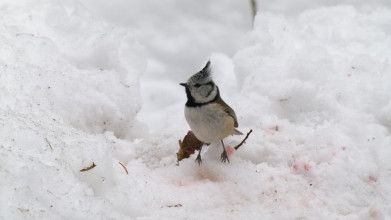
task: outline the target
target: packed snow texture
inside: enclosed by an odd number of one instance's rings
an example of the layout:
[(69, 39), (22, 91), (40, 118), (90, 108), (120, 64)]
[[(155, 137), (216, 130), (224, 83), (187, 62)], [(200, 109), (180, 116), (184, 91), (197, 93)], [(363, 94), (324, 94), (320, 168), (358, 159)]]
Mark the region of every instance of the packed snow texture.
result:
[[(260, 9), (252, 27), (248, 1), (176, 1), (132, 1), (116, 0), (111, 2), (87, 0), (20, 0), (0, 2), (0, 198), (0, 219), (337, 219), (391, 219), (391, 7), (386, 1), (360, 2), (354, 6), (347, 0), (345, 5), (323, 5), (322, 1), (301, 1), (296, 6), (283, 0), (260, 3)], [(189, 130), (184, 118), (183, 109), (186, 98), (183, 88), (178, 85), (202, 67), (207, 59), (211, 60), (215, 82), (220, 88), (223, 99), (235, 109), (241, 132), (254, 131), (238, 152), (231, 149), (244, 138), (235, 135), (224, 140), (229, 149), (231, 164), (222, 164), (219, 157), (222, 149), (218, 142), (203, 148), (203, 165), (194, 163), (195, 156), (177, 163), (178, 142)], [(79, 171), (95, 163), (95, 167), (84, 172)]]

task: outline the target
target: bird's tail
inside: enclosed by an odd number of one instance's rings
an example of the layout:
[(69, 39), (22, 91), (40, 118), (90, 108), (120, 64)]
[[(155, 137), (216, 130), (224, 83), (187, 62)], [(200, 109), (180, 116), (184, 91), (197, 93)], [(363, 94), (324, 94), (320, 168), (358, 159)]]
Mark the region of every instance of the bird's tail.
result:
[(243, 133), (235, 128), (232, 134), (233, 135), (243, 135)]

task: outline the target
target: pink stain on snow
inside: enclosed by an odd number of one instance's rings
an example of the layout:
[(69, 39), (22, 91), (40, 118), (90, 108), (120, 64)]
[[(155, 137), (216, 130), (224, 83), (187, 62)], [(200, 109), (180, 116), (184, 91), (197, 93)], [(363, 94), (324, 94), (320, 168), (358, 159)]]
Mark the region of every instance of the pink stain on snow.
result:
[(234, 150), (235, 152), (234, 148), (230, 147), (232, 146), (227, 145), (226, 150), (228, 156), (229, 158), (232, 154), (233, 156)]
[(308, 163), (306, 163), (303, 165), (304, 169), (304, 170), (308, 171), (312, 168), (311, 167)]
[(296, 160), (294, 161), (292, 166), (295, 171), (299, 170), (298, 169), (298, 163), (297, 165)]
[(264, 133), (267, 135), (271, 135), (272, 136), (277, 132), (280, 130), (279, 126), (276, 125), (276, 126), (269, 127), (264, 129)]
[(369, 177), (369, 181), (372, 182), (377, 182), (377, 178), (371, 175)]
[(311, 167), (312, 168), (310, 164), (306, 162), (302, 163), (297, 162), (299, 161), (294, 160), (292, 166), (293, 170), (297, 172), (300, 171), (310, 171)]

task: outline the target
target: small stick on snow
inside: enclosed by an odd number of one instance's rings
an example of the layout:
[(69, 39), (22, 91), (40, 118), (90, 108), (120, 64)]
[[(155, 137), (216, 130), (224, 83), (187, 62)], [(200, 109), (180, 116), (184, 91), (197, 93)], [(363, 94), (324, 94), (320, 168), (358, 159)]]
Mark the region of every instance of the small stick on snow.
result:
[(175, 205), (168, 205), (167, 207), (171, 208), (174, 207), (182, 207), (182, 204), (177, 204)]
[(45, 140), (52, 151), (53, 151), (53, 149), (50, 143), (46, 137)]
[(120, 162), (118, 163), (123, 167), (126, 172), (127, 176), (128, 175), (128, 171), (124, 164)]
[(233, 148), (236, 150), (238, 150), (241, 145), (243, 145), (251, 133), (252, 131), (252, 129), (250, 129), (250, 130), (247, 134), (245, 138), (243, 139), (241, 143), (240, 143), (235, 147)]
[(94, 161), (91, 166), (81, 169), (80, 172), (84, 172), (90, 170), (96, 166), (96, 164), (94, 164)]
[(121, 81), (120, 82), (121, 84), (128, 88), (131, 86)]
[(255, 0), (250, 0), (252, 14), (253, 20), (253, 25), (254, 23), (255, 17), (257, 13), (257, 1)]

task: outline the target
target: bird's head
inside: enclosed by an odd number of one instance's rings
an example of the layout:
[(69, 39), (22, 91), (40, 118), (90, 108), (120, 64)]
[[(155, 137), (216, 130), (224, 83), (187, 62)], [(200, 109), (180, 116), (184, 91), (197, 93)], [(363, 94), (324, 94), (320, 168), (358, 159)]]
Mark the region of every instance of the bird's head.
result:
[(211, 63), (212, 62), (208, 61), (204, 68), (192, 76), (190, 77), (186, 83), (180, 83), (180, 85), (185, 86), (188, 99), (189, 100), (191, 100), (199, 104), (206, 103), (212, 101), (218, 94), (218, 89), (214, 82), (213, 81), (211, 74), (211, 66), (210, 68)]

